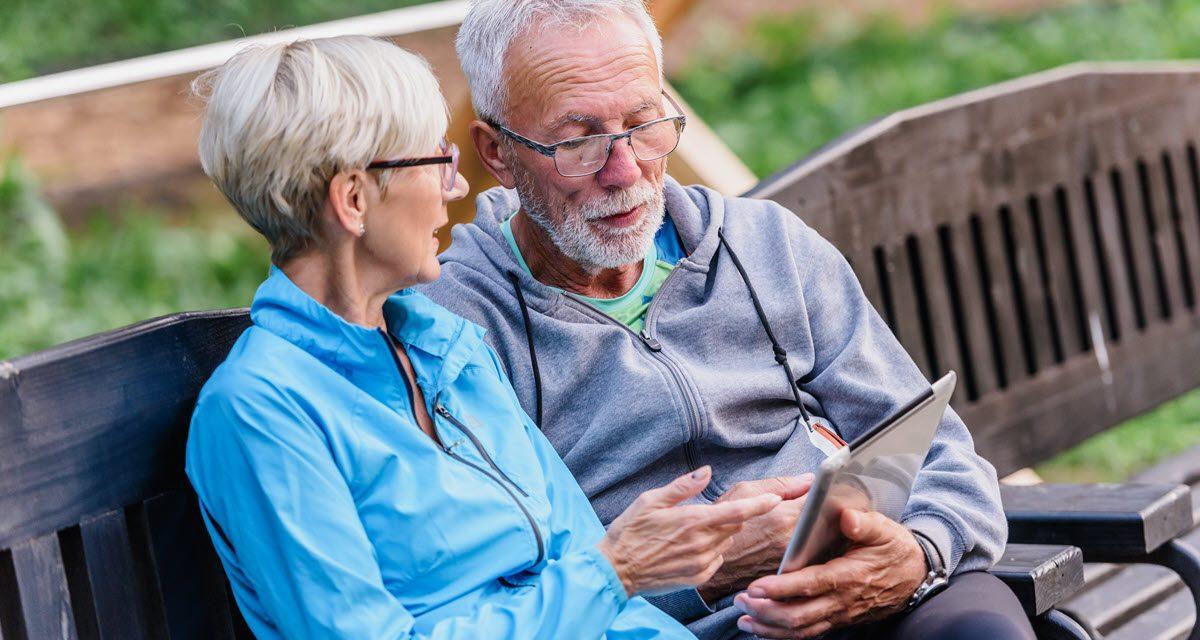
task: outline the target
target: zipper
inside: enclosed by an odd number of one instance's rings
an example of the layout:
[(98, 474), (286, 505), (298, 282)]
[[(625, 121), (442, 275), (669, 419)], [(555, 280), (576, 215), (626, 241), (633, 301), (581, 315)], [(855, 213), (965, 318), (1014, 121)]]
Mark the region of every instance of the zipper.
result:
[[(463, 457), (454, 452), (437, 437), (433, 439), (440, 449), (450, 457), (476, 470), (496, 483), (516, 504), (529, 523), (537, 544), (537, 556), (533, 566), (541, 563), (545, 556), (545, 548), (540, 528), (527, 508), (509, 486), (509, 484), (528, 499), (529, 495), (500, 470), (472, 432), (460, 422), (434, 398), (435, 413), (449, 420), (467, 436), (488, 463), (504, 480), (498, 478), (486, 469)], [(410, 403), (413, 407), (413, 416), (416, 421), (415, 399), (391, 338), (383, 329), (378, 330), (384, 340), (396, 366), (399, 375), (409, 393)]]
[[(642, 331), (638, 333), (587, 303), (570, 296), (564, 296), (566, 304), (576, 305), (587, 313), (602, 322), (620, 327), (645, 345), (655, 359), (667, 369), (680, 391), (688, 410), (687, 422), (689, 437), (683, 448), (686, 462), (691, 471), (699, 467), (696, 445), (700, 434), (701, 417), (697, 404), (693, 399), (686, 381), (685, 374), (676, 362), (662, 351), (662, 344), (649, 332), (651, 311), (655, 309), (662, 293), (678, 270), (677, 267), (663, 282), (647, 310), (645, 325)], [(711, 483), (701, 492), (702, 496), (710, 500), (716, 500), (719, 496)]]
[(503, 489), (519, 508), (527, 520), (533, 532), (537, 545), (537, 555), (534, 566), (541, 563), (545, 555), (545, 549), (540, 528), (527, 508), (508, 485), (510, 485), (528, 498), (526, 493), (502, 472), (482, 447), (474, 435), (443, 406), (435, 400), (435, 412), (452, 423), (466, 434), (492, 468), (508, 482), (506, 483), (483, 467), (457, 454), (449, 447), (442, 445), (442, 450), (450, 457), (476, 470), (490, 479)]
[(470, 439), (472, 443), (479, 452), (483, 458), (494, 471), (525, 497), (530, 497), (527, 493), (499, 468), (473, 433), (473, 432), (462, 423), (445, 408), (443, 404), (437, 403), (435, 406), (435, 412), (452, 423)]

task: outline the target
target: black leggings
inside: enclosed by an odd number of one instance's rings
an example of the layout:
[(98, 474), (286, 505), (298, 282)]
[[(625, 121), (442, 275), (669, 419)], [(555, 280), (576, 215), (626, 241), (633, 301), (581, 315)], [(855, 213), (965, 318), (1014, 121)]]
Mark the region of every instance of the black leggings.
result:
[(1013, 640), (1035, 640), (1034, 632), (1018, 600), (1008, 587), (996, 577), (984, 572), (967, 572), (953, 577), (948, 587), (908, 614), (895, 616), (883, 621), (828, 635), (829, 639), (846, 640), (941, 640), (964, 639)]

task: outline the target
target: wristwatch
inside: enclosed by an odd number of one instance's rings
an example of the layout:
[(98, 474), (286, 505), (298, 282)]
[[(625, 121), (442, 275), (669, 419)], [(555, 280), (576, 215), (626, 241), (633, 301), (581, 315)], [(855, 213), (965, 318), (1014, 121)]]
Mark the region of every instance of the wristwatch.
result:
[(927, 537), (916, 531), (911, 532), (924, 553), (926, 565), (928, 571), (924, 580), (917, 588), (909, 600), (904, 612), (909, 612), (934, 595), (948, 586), (948, 574), (939, 550)]

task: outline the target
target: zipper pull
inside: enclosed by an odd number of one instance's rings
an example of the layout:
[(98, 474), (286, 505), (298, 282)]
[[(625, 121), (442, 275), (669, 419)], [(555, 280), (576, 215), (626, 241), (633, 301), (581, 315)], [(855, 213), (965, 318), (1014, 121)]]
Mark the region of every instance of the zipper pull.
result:
[(662, 349), (661, 343), (651, 336), (647, 330), (643, 329), (639, 334), (639, 336), (652, 352), (660, 352)]
[(449, 419), (449, 413), (447, 409), (442, 405), (438, 403), (435, 407), (435, 413), (436, 413), (444, 418)]

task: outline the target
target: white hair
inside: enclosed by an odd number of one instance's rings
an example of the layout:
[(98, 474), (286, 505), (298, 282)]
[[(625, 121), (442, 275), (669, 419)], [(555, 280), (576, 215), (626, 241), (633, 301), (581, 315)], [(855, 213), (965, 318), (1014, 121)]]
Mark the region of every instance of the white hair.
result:
[(663, 68), (662, 41), (643, 0), (473, 0), (456, 38), (456, 49), (471, 92), (474, 109), (481, 119), (503, 123), (507, 87), (504, 77), (506, 55), (511, 44), (520, 37), (535, 35), (549, 27), (569, 27), (581, 30), (601, 20), (622, 14), (632, 19), (642, 28), (653, 50), (661, 77)]
[[(432, 71), (423, 59), (384, 40), (360, 36), (345, 36), (247, 48), (239, 52), (223, 65), (195, 79), (193, 92), (208, 103), (198, 146), (202, 167), (239, 213), (270, 242), (273, 263), (279, 264), (319, 241), (320, 219), (330, 180), (340, 171), (365, 168), (371, 161), (389, 157), (428, 154), (448, 129), (448, 109)], [(377, 178), (381, 186), (388, 184), (386, 171)]]

